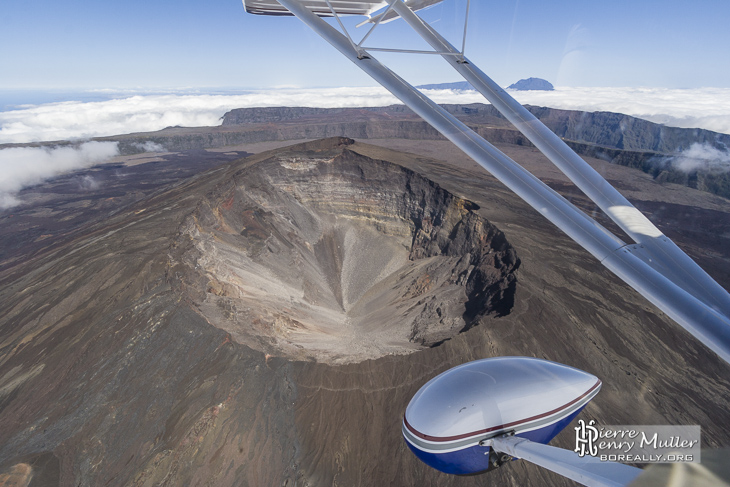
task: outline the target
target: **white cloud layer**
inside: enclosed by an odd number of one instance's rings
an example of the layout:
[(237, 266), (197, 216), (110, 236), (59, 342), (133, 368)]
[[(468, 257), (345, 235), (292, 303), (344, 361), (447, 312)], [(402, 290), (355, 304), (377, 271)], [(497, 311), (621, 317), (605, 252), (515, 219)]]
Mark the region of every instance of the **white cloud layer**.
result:
[(701, 128), (730, 135), (730, 88), (673, 89), (653, 88), (572, 88), (558, 87), (555, 91), (549, 92), (532, 91), (511, 93), (520, 103), (564, 109), (588, 111), (607, 111), (621, 113), (674, 127), (691, 128)]
[(289, 106), (338, 107), (381, 106), (397, 103), (396, 99), (380, 88), (338, 88), (323, 90), (272, 90), (239, 95), (161, 95), (133, 96), (128, 98), (97, 102), (69, 102), (45, 104), (18, 110), (0, 112), (0, 143), (16, 143), (76, 139), (159, 130), (171, 126), (211, 126), (220, 125), (222, 116), (231, 109), (246, 107)]
[[(234, 108), (276, 106), (341, 107), (384, 106), (399, 102), (391, 95), (380, 87), (358, 88), (296, 89), (279, 89), (232, 95), (187, 95), (175, 94), (138, 96), (97, 102), (68, 102), (45, 104), (0, 113), (0, 143), (18, 143), (40, 141), (76, 139), (158, 130), (170, 126), (204, 126), (219, 125), (225, 112)], [(730, 89), (712, 88), (686, 90), (618, 88), (558, 88), (552, 92), (511, 92), (521, 103), (565, 109), (620, 112), (672, 126), (702, 128), (730, 134)], [(429, 90), (428, 94), (438, 103), (470, 103), (485, 102), (477, 92), (457, 92), (449, 90)]]
[[(218, 126), (224, 113), (234, 108), (280, 106), (302, 106), (327, 108), (381, 106), (398, 103), (397, 99), (380, 87), (349, 88), (308, 89), (283, 88), (234, 95), (166, 94), (140, 95), (106, 101), (49, 103), (0, 113), (0, 144), (76, 139), (160, 130), (169, 126)], [(510, 93), (521, 103), (565, 109), (618, 112), (677, 127), (697, 127), (730, 134), (730, 89), (712, 88), (686, 90), (670, 89), (602, 88), (559, 88), (551, 92), (535, 91)], [(17, 193), (20, 189), (63, 173), (104, 162), (118, 153), (116, 143), (87, 142), (74, 147), (0, 149), (0, 209), (18, 205)], [(715, 170), (728, 170), (730, 163), (728, 154), (706, 146), (697, 145), (672, 159), (671, 165), (686, 172), (701, 167)], [(485, 103), (479, 93), (447, 90), (428, 90), (428, 95), (438, 103)], [(158, 144), (148, 143), (138, 147), (148, 152), (164, 151)], [(82, 181), (80, 190), (96, 187), (96, 182), (91, 179)]]
[(166, 149), (160, 144), (151, 141), (147, 141), (144, 143), (133, 143), (132, 145), (137, 148), (145, 152), (166, 152)]
[(721, 151), (711, 146), (698, 143), (694, 143), (688, 149), (667, 160), (672, 167), (681, 171), (688, 173), (700, 170), (700, 171), (714, 173), (722, 173), (730, 171), (730, 153)]
[[(32, 147), (8, 148), (0, 150), (0, 210), (20, 204), (17, 194), (22, 188), (37, 184), (45, 180), (64, 173), (102, 163), (119, 154), (117, 142), (100, 142), (92, 141), (73, 147)], [(80, 181), (80, 190), (89, 190), (98, 188), (98, 184), (92, 177), (88, 176)]]

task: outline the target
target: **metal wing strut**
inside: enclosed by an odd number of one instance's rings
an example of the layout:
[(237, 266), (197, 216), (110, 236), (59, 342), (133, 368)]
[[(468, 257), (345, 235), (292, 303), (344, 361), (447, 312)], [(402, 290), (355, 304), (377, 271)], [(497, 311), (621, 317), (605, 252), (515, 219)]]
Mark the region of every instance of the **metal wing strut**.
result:
[[(730, 364), (730, 295), (698, 266), (606, 181), (546, 127), (476, 67), (458, 51), (411, 10), (403, 0), (389, 0), (380, 3), (403, 19), (499, 110), (634, 240), (635, 244), (628, 245), (588, 216), (378, 61), (361, 44), (355, 44), (347, 32), (341, 33), (318, 16), (328, 15), (318, 10), (323, 3), (329, 7), (331, 17), (352, 12), (347, 3), (358, 4), (376, 2), (348, 2), (344, 0), (264, 0), (268, 3), (276, 3), (301, 20), (473, 159), (600, 261), (605, 266), (667, 314)], [(254, 0), (244, 0), (244, 5), (252, 4)]]
[(503, 436), (488, 440), (494, 450), (531, 462), (584, 485), (592, 487), (620, 487), (628, 485), (642, 473), (641, 469), (614, 462), (604, 462), (590, 456), (580, 457), (574, 452), (540, 443), (536, 443), (516, 436)]

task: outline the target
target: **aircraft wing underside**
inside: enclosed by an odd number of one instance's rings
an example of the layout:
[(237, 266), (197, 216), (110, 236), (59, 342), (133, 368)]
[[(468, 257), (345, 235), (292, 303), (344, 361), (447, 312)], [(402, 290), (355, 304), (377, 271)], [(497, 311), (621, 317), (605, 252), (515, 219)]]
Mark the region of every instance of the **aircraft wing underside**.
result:
[[(374, 12), (388, 6), (388, 2), (384, 0), (372, 0), (368, 1), (350, 0), (302, 0), (303, 5), (317, 15), (328, 17), (333, 16), (333, 10), (338, 15), (358, 15), (369, 16)], [(247, 13), (265, 15), (294, 15), (276, 0), (242, 0)], [(414, 11), (416, 11), (441, 2), (443, 0), (407, 0), (406, 4)], [(396, 17), (395, 12), (390, 12), (384, 20), (391, 20)]]
[[(303, 3), (308, 9), (319, 16), (333, 16), (330, 6), (330, 4), (338, 15), (367, 15), (387, 5), (386, 1), (380, 0), (361, 1), (339, 0), (331, 0), (328, 2), (324, 0), (305, 0)], [(276, 0), (242, 0), (247, 13), (266, 15), (292, 15), (289, 11)]]

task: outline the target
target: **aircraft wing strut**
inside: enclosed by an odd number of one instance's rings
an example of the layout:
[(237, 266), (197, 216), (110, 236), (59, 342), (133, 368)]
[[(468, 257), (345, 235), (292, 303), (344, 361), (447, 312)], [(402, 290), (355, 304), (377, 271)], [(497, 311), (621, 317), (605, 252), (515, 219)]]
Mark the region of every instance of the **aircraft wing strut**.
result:
[[(395, 0), (363, 2), (339, 0), (242, 0), (248, 12), (274, 15), (291, 14), (296, 16), (508, 187), (590, 253), (610, 270), (676, 321), (730, 364), (730, 295), (685, 254), (638, 210), (563, 142), (464, 56), (464, 45), (460, 52), (413, 12), (413, 8), (424, 8), (438, 2), (434, 0)], [(374, 26), (395, 16), (402, 18), (435, 49), (426, 53), (440, 55), (480, 92), (539, 149), (635, 241), (626, 244), (462, 123), (373, 57), (369, 51), (386, 50), (362, 47), (365, 39), (355, 44), (338, 16), (357, 13), (368, 16)], [(343, 33), (331, 26), (321, 16), (336, 16)], [(382, 14), (370, 15), (384, 6), (388, 8)]]
[(490, 446), (496, 450), (514, 457), (523, 459), (564, 476), (584, 485), (594, 487), (622, 487), (628, 485), (642, 473), (642, 469), (613, 462), (602, 462), (591, 456), (580, 457), (574, 452), (531, 441), (515, 436), (502, 436), (487, 440)]

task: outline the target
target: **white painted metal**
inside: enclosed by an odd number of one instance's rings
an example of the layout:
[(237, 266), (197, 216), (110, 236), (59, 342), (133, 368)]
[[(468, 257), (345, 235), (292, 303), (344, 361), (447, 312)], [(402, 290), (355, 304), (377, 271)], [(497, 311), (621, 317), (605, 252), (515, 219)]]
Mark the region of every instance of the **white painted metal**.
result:
[(423, 452), (442, 453), (464, 449), (478, 444), (482, 440), (510, 432), (517, 434), (548, 428), (578, 411), (599, 392), (601, 381), (591, 374), (565, 365), (530, 357), (498, 357), (469, 362), (448, 370), (430, 380), (412, 398), (405, 412), (404, 437)]
[[(369, 15), (387, 5), (387, 2), (383, 0), (357, 1), (347, 0), (331, 0), (332, 7), (338, 15)], [(252, 14), (269, 15), (293, 15), (281, 3), (276, 0), (243, 0), (243, 4), (247, 12)], [(317, 15), (329, 17), (333, 15), (327, 1), (323, 0), (300, 0), (303, 5)]]
[[(415, 11), (421, 10), (439, 3), (444, 0), (405, 0), (405, 4), (410, 10)], [(386, 23), (398, 18), (398, 13), (391, 11), (390, 12), (386, 12), (374, 16), (366, 22), (375, 22)]]
[[(388, 15), (392, 8), (392, 3), (390, 3), (387, 8), (382, 14), (378, 16), (378, 18), (373, 21), (374, 25), (370, 28), (366, 34), (357, 45), (358, 47), (362, 47), (363, 44), (372, 33), (378, 26), (383, 18)], [(358, 27), (367, 23), (367, 21), (357, 25)]]
[(497, 451), (519, 458), (523, 459), (590, 487), (620, 487), (628, 485), (642, 473), (641, 469), (613, 462), (602, 462), (595, 458), (586, 456), (581, 458), (574, 452), (512, 436), (492, 438), (491, 446)]
[(421, 50), (416, 50), (400, 49), (392, 48), (370, 47), (364, 47), (364, 51), (383, 52), (401, 53), (410, 54), (427, 54), (431, 55), (435, 54), (445, 56), (461, 56), (460, 54), (456, 54), (445, 52), (441, 52)]
[[(305, 7), (319, 16), (332, 17), (333, 13), (329, 4), (337, 15), (358, 15), (369, 16), (374, 12), (388, 5), (387, 0), (300, 0)], [(247, 13), (262, 15), (293, 15), (277, 0), (242, 0)], [(406, 4), (414, 11), (429, 7), (444, 0), (406, 0)], [(398, 17), (395, 13), (389, 10), (368, 20), (372, 22), (380, 22), (379, 17), (385, 23)]]
[[(640, 259), (624, 243), (517, 164), (371, 56), (362, 56), (362, 50), (352, 45), (349, 39), (320, 18), (300, 0), (277, 0), (286, 8), (382, 85), (467, 154), (594, 256), (617, 275), (693, 334), (726, 361), (730, 363), (730, 319), (696, 298)], [(629, 208), (629, 218), (624, 218), (634, 233), (651, 232), (644, 224), (645, 217), (639, 217)], [(635, 217), (636, 223), (631, 223), (631, 217)], [(396, 0), (395, 9), (401, 1)]]
[(468, 24), (469, 18), (470, 4), (470, 0), (467, 0), (466, 8), (464, 25), (462, 43), (462, 47), (461, 52), (462, 56), (463, 56), (465, 52), (467, 33)]
[(462, 54), (434, 29), (419, 17), (400, 0), (391, 3), (392, 9), (438, 52), (447, 54), (442, 57), (486, 98), (552, 162), (563, 172), (640, 246), (631, 249), (636, 255), (673, 282), (709, 306), (717, 309), (726, 316), (730, 317), (730, 295), (690, 258), (683, 252), (621, 194), (549, 129), (470, 61), (458, 55)]
[(336, 19), (343, 33), (345, 34), (353, 48), (360, 51), (360, 57), (366, 54), (361, 50), (360, 50), (358, 45), (356, 45), (340, 18), (340, 15), (334, 7), (330, 0), (324, 0), (327, 6), (332, 14)]

